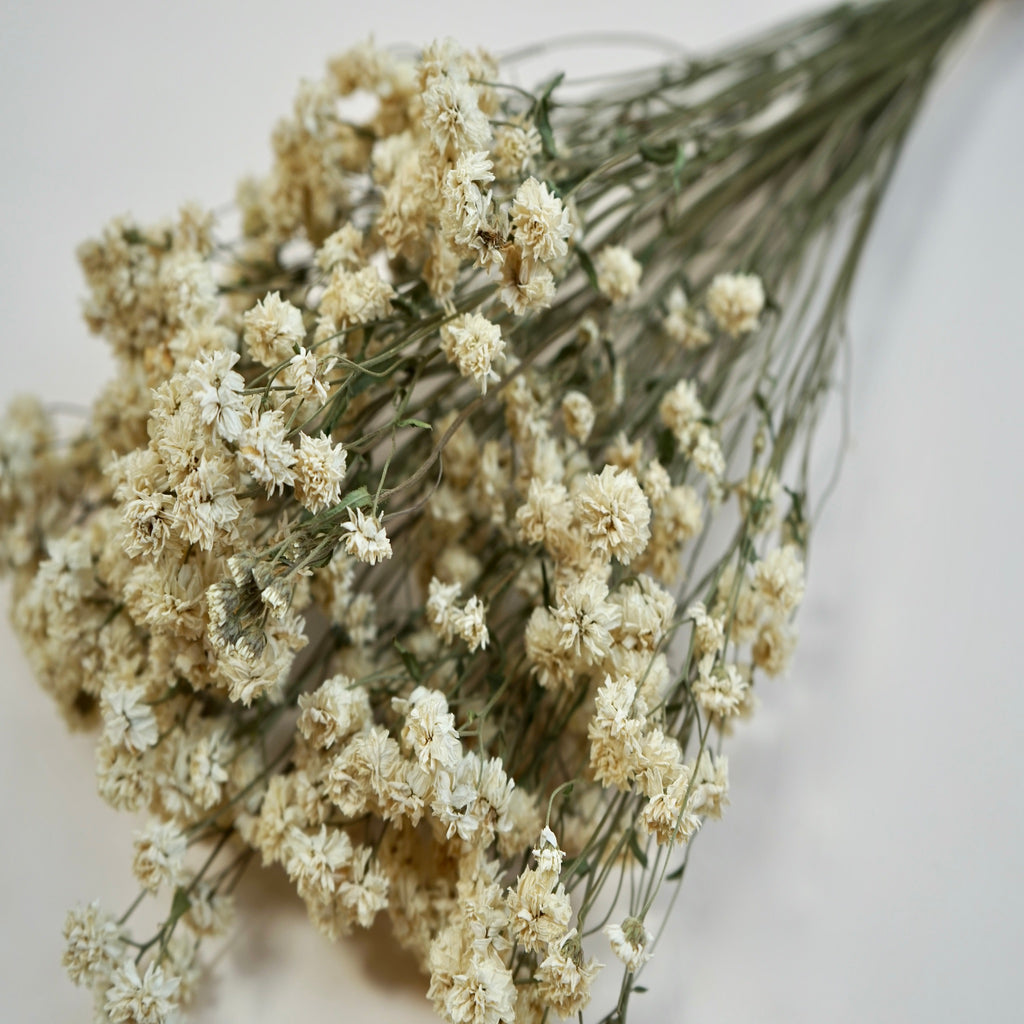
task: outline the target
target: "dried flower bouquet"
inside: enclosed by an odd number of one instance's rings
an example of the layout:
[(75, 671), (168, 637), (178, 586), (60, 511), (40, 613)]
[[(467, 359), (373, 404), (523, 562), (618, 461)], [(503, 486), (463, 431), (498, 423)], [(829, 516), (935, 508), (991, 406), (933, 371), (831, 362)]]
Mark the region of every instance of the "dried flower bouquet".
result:
[[(81, 248), (88, 325), (112, 347), (118, 369), (78, 434), (62, 437), (44, 403), (23, 399), (9, 409), (0, 434), (0, 551), (13, 583), (13, 619), (36, 674), (72, 727), (96, 729), (99, 794), (114, 807), (147, 815), (133, 852), (140, 899), (119, 917), (92, 903), (68, 914), (64, 963), (72, 979), (94, 991), (99, 1020), (153, 1024), (173, 1019), (194, 994), (201, 947), (228, 929), (234, 885), (253, 860), (284, 868), (320, 932), (333, 937), (388, 915), (396, 939), (419, 958), (438, 1014), (454, 1024), (594, 1018), (622, 1022), (652, 949), (656, 895), (681, 881), (694, 836), (728, 801), (726, 741), (766, 680), (784, 673), (793, 650), (812, 512), (808, 462), (815, 424), (834, 381), (853, 275), (896, 154), (946, 47), (977, 6), (968, 0), (884, 0), (807, 17), (722, 53), (580, 88), (556, 76), (534, 92), (511, 84), (491, 56), (436, 42), (411, 63), (364, 44), (334, 59), (274, 131), (271, 171), (239, 186), (236, 222), (190, 206), (165, 225), (117, 221)], [(598, 970), (622, 976), (615, 1005), (587, 1007)], [(143, 898), (164, 901), (158, 929), (137, 935), (130, 917)], [(351, 119), (353, 94), (374, 97), (369, 120)]]

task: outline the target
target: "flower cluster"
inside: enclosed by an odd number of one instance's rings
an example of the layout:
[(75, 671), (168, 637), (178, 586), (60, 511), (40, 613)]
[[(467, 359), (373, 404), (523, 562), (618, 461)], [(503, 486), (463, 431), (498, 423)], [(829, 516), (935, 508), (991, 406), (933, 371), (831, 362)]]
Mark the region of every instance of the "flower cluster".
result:
[[(591, 107), (557, 104), (556, 82), (535, 95), (502, 87), (496, 60), (445, 40), (408, 62), (367, 43), (333, 59), (274, 132), (271, 170), (239, 186), (240, 237), (191, 206), (166, 225), (117, 220), (79, 252), (89, 292), (85, 319), (112, 347), (117, 368), (80, 436), (62, 442), (43, 404), (19, 400), (0, 424), (0, 559), (13, 580), (13, 620), (38, 678), (73, 728), (95, 728), (98, 792), (113, 807), (147, 815), (131, 861), (143, 898), (167, 899), (169, 909), (149, 939), (92, 903), (68, 915), (64, 966), (95, 995), (101, 1019), (161, 1024), (193, 994), (202, 944), (227, 929), (234, 885), (253, 856), (286, 871), (318, 929), (333, 939), (385, 915), (429, 976), (428, 998), (450, 1024), (574, 1019), (589, 1003), (599, 942), (623, 970), (618, 1020), (654, 943), (646, 923), (656, 893), (703, 824), (728, 803), (728, 763), (720, 743), (755, 706), (758, 685), (784, 672), (793, 651), (808, 528), (806, 482), (787, 468), (830, 375), (837, 328), (790, 323), (794, 351), (779, 350), (780, 303), (795, 289), (803, 245), (781, 245), (826, 220), (822, 210), (765, 209), (756, 232), (700, 182), (715, 171), (716, 138), (756, 153), (782, 131), (738, 86), (717, 85), (725, 114), (687, 120), (700, 75), (668, 69)], [(866, 128), (833, 154), (831, 126), (823, 125), (807, 175), (881, 141)], [(810, 33), (817, 47), (790, 71), (799, 95), (831, 44)], [(619, 895), (602, 940), (594, 900), (617, 873)], [(760, 159), (764, 195), (797, 167)], [(347, 105), (356, 92), (371, 98), (371, 117), (356, 124)], [(761, 68), (766, 44), (752, 43), (747, 57)], [(677, 122), (657, 107), (671, 93)]]

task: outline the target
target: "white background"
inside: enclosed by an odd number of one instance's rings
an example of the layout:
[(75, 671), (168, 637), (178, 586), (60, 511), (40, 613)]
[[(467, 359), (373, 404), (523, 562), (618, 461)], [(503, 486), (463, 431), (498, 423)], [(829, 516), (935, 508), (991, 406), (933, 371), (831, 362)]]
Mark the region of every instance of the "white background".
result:
[[(852, 444), (839, 488), (816, 533), (797, 664), (788, 679), (765, 691), (762, 713), (731, 744), (732, 806), (697, 842), (676, 916), (630, 1009), (635, 1021), (930, 1022), (1021, 1019), (1024, 901), (1019, 847), (1024, 819), (1024, 689), (1019, 684), (1024, 579), (1021, 534), (1024, 353), (1024, 201), (1024, 9), (1017, 3), (986, 9), (932, 97), (910, 141), (868, 249), (853, 308)], [(116, 212), (157, 219), (192, 197), (214, 205), (230, 198), (239, 175), (267, 168), (269, 127), (287, 109), (298, 78), (319, 74), (326, 56), (374, 33), (378, 41), (420, 44), (443, 34), (498, 50), (575, 29), (655, 32), (699, 50), (809, 6), (780, 0), (588, 3), (584, 10), (530, 0), (499, 6), (450, 0), (415, 11), (398, 3), (8, 3), (0, 15), (0, 294), (2, 301), (0, 400), (25, 390), (65, 401), (92, 395), (108, 372), (105, 352), (78, 321), (81, 285), (72, 250)], [(60, 973), (61, 927), (67, 906), (97, 897), (113, 909), (130, 901), (130, 822), (105, 808), (95, 794), (90, 740), (69, 737), (32, 678), (5, 621), (0, 632), (7, 682), (0, 724), (0, 1020), (89, 1020), (89, 1000)], [(322, 1020), (431, 1021), (421, 982), (379, 928), (367, 940), (331, 946), (313, 932), (281, 877), (254, 872), (243, 892), (239, 936), (225, 952), (199, 1021)], [(599, 68), (606, 52), (592, 49), (584, 59)]]

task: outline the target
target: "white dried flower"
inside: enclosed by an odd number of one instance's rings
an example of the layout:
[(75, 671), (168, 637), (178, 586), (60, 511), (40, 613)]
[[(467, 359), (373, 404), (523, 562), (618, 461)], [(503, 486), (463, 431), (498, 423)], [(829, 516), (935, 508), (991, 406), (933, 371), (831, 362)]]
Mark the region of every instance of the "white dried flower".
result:
[(754, 664), (769, 676), (780, 676), (786, 671), (796, 644), (796, 632), (774, 619), (762, 624), (752, 645), (751, 654)]
[(791, 544), (774, 550), (755, 565), (753, 585), (755, 591), (778, 615), (785, 617), (792, 613), (802, 600), (804, 592), (804, 581), (803, 564), (796, 546)]
[(638, 696), (635, 681), (627, 676), (607, 677), (595, 696), (595, 713), (588, 726), (588, 739), (590, 743), (590, 766), (595, 779), (604, 785), (626, 790), (642, 766), (644, 726), (643, 715), (645, 710)]
[(518, 245), (511, 244), (506, 247), (502, 264), (502, 279), (501, 298), (508, 308), (517, 315), (522, 315), (531, 310), (546, 308), (550, 305), (555, 293), (554, 276), (549, 268), (527, 258)]
[(720, 479), (725, 469), (725, 462), (724, 455), (718, 442), (714, 437), (710, 429), (702, 423), (696, 431), (690, 454), (695, 468), (713, 481)]
[(268, 495), (294, 483), (294, 473), (292, 469), (296, 460), (295, 449), (287, 439), (288, 427), (283, 413), (279, 410), (268, 410), (261, 413), (252, 425), (244, 431), (239, 441), (239, 453), (254, 479), (266, 487)]
[(493, 369), (493, 363), (504, 354), (505, 343), (499, 327), (478, 314), (463, 314), (443, 326), (440, 334), (442, 350), (449, 362), (456, 366), (462, 376), (473, 379), (485, 395), (489, 381), (498, 380), (498, 376)]
[(222, 350), (202, 355), (191, 365), (187, 375), (189, 382), (195, 389), (201, 418), (204, 423), (212, 425), (215, 430), (224, 440), (235, 442), (241, 437), (246, 409), (242, 394), (246, 383), (241, 375), (232, 369), (239, 359), (238, 353)]
[(592, 575), (586, 575), (564, 587), (560, 594), (554, 616), (559, 629), (559, 645), (563, 650), (572, 652), (575, 658), (587, 664), (596, 664), (609, 654), (612, 644), (612, 632), (621, 622), (621, 609), (608, 600), (608, 587), (601, 579)]
[(428, 595), (425, 605), (426, 615), (432, 629), (445, 643), (451, 643), (456, 631), (455, 619), (458, 613), (457, 601), (460, 597), (461, 587), (458, 583), (446, 584), (436, 577), (432, 577), (428, 586)]
[(342, 871), (348, 866), (352, 858), (353, 848), (348, 834), (340, 829), (321, 825), (318, 832), (308, 832), (294, 826), (289, 829), (285, 843), (285, 867), (290, 879), (295, 882), (300, 895), (305, 899), (320, 900), (331, 896), (337, 889)]
[(504, 1024), (515, 1019), (516, 988), (511, 972), (496, 954), (474, 949), (460, 965), (458, 972), (452, 975), (451, 984), (440, 1007), (445, 1019), (453, 1024)]
[(691, 801), (695, 812), (717, 820), (721, 818), (724, 806), (728, 804), (729, 779), (728, 774), (728, 760), (725, 756), (719, 755), (713, 759), (710, 751), (704, 750), (693, 769), (694, 784), (691, 796)]
[(709, 655), (700, 661), (697, 677), (691, 688), (693, 695), (707, 715), (726, 717), (737, 714), (744, 706), (748, 684), (735, 665), (729, 664), (717, 669), (713, 668), (713, 656)]
[(154, 745), (159, 737), (159, 729), (153, 710), (146, 702), (146, 688), (142, 686), (117, 688), (115, 684), (110, 684), (100, 693), (106, 737), (111, 744), (124, 746), (134, 752), (141, 752)]
[(650, 537), (651, 509), (635, 476), (630, 472), (606, 465), (600, 475), (589, 475), (576, 495), (574, 501), (575, 512), (585, 538), (596, 550), (610, 558), (616, 558), (623, 564), (627, 564), (644, 550)]
[(602, 930), (609, 939), (614, 954), (623, 962), (630, 973), (636, 974), (642, 965), (650, 959), (651, 954), (648, 948), (653, 939), (652, 933), (646, 929), (642, 921), (635, 917), (628, 917), (620, 924), (609, 924)]
[(384, 318), (391, 313), (391, 301), (395, 295), (393, 287), (382, 279), (376, 266), (366, 266), (354, 272), (337, 265), (332, 272), (317, 309), (318, 317), (316, 337), (319, 341), (352, 327), (371, 323)]
[(228, 892), (216, 892), (209, 882), (200, 879), (189, 891), (189, 909), (182, 919), (196, 935), (215, 938), (224, 935), (228, 930), (234, 916), (234, 899)]
[(279, 291), (268, 294), (243, 316), (244, 329), (243, 338), (252, 359), (268, 367), (272, 367), (288, 359), (304, 340), (306, 334), (301, 311), (286, 300), (282, 300)]
[(697, 386), (695, 381), (683, 379), (667, 392), (659, 405), (659, 414), (662, 421), (674, 434), (681, 447), (688, 450), (694, 442), (706, 412), (697, 394)]
[(517, 244), (526, 258), (543, 263), (559, 259), (567, 254), (567, 241), (572, 231), (572, 226), (567, 212), (560, 199), (549, 192), (546, 185), (531, 177), (521, 183), (516, 192), (512, 205), (510, 218)]
[(524, 637), (526, 652), (539, 685), (546, 689), (552, 689), (570, 686), (579, 660), (573, 649), (562, 644), (563, 635), (561, 622), (546, 607), (535, 608), (527, 624)]
[(665, 333), (685, 350), (696, 350), (710, 343), (711, 337), (706, 325), (706, 319), (702, 313), (693, 310), (689, 305), (685, 292), (681, 286), (677, 285), (670, 291), (666, 305), (666, 312), (663, 322)]
[(491, 130), (489, 121), (479, 108), (477, 90), (467, 82), (443, 75), (435, 77), (423, 95), (424, 123), (437, 150), (442, 154), (452, 153), (457, 154), (467, 150), (487, 150), (491, 140)]
[(723, 621), (710, 615), (702, 602), (695, 602), (686, 609), (686, 618), (693, 621), (693, 646), (694, 656), (698, 661), (708, 655), (716, 655), (724, 648), (725, 640), (725, 633)]
[(599, 291), (615, 304), (623, 304), (638, 291), (643, 268), (629, 250), (622, 246), (606, 246), (598, 254), (594, 262)]
[(512, 123), (499, 125), (495, 130), (493, 148), (496, 174), (502, 178), (512, 178), (521, 174), (527, 167), (531, 159), (542, 151), (542, 140), (539, 132), (533, 124)]
[(535, 976), (538, 982), (538, 995), (546, 1006), (550, 1008), (563, 1019), (578, 1016), (590, 1001), (592, 983), (602, 965), (592, 958), (584, 963), (578, 929), (574, 928), (548, 947), (547, 955), (539, 965)]
[(86, 906), (75, 908), (68, 913), (64, 927), (65, 948), (62, 959), (62, 963), (70, 978), (77, 985), (92, 986), (95, 982), (106, 977), (123, 954), (123, 947), (118, 926), (113, 916), (100, 910), (99, 902), (95, 901)]
[(417, 686), (407, 700), (394, 699), (393, 703), (397, 711), (405, 713), (406, 719), (402, 731), (402, 740), (424, 770), (432, 774), (442, 770), (455, 770), (462, 760), (462, 744), (455, 726), (454, 715), (449, 711), (446, 698), (440, 691)]
[(344, 542), (344, 547), (347, 554), (367, 564), (374, 565), (392, 556), (391, 544), (384, 528), (376, 516), (366, 516), (360, 509), (350, 510), (350, 519), (341, 525), (347, 532)]
[(488, 252), (487, 240), (496, 234), (491, 193), (482, 187), (494, 180), (491, 161), (485, 152), (470, 151), (461, 154), (452, 169), (446, 172), (441, 192), (441, 229), (446, 239), (458, 254), (467, 257), (477, 253), (487, 261), (495, 255)]
[(334, 445), (329, 437), (325, 435), (315, 438), (303, 433), (300, 437), (299, 450), (295, 453), (294, 474), (295, 480), (294, 485), (296, 499), (306, 508), (314, 514), (339, 502), (341, 495), (341, 485), (347, 469), (347, 453), (342, 445)]
[(489, 640), (489, 633), (486, 625), (485, 616), (486, 610), (484, 604), (474, 595), (466, 604), (463, 609), (454, 616), (453, 624), (455, 631), (466, 643), (471, 654), (487, 647)]
[(594, 426), (595, 418), (595, 412), (592, 404), (586, 395), (579, 391), (571, 390), (564, 395), (561, 408), (564, 423), (569, 434), (581, 442), (585, 442)]
[(180, 978), (165, 973), (163, 966), (152, 961), (141, 978), (133, 959), (128, 959), (112, 972), (110, 985), (106, 992), (105, 1011), (111, 1024), (167, 1024), (177, 1006), (176, 996), (180, 983)]
[(765, 292), (760, 278), (753, 274), (717, 274), (708, 288), (705, 301), (708, 309), (718, 326), (734, 337), (756, 330), (765, 302)]
[(136, 833), (132, 867), (135, 877), (143, 887), (154, 893), (163, 885), (173, 888), (181, 884), (185, 877), (184, 864), (187, 847), (187, 840), (179, 828), (172, 822), (151, 821), (142, 832)]
[(351, 223), (346, 223), (326, 239), (316, 253), (315, 260), (318, 268), (328, 275), (337, 265), (349, 270), (356, 270), (365, 264), (362, 233)]
[(344, 675), (338, 675), (325, 680), (312, 694), (301, 694), (298, 698), (300, 713), (296, 727), (312, 745), (321, 749), (329, 750), (369, 724), (372, 716), (366, 690)]
[(572, 515), (572, 506), (566, 488), (561, 484), (533, 476), (530, 481), (526, 502), (516, 512), (516, 522), (520, 537), (528, 543), (543, 543), (549, 546), (568, 530)]
[(326, 384), (321, 378), (322, 373), (330, 368), (330, 363), (322, 369), (314, 352), (301, 347), (298, 352), (291, 358), (284, 370), (283, 377), (286, 383), (293, 389), (297, 398), (305, 400), (315, 400), (321, 403), (326, 402), (328, 395)]

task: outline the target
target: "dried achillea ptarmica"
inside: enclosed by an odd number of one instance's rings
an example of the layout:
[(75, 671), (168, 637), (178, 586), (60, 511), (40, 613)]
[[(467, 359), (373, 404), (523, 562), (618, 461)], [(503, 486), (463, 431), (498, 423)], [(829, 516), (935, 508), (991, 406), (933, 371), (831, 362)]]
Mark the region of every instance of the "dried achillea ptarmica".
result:
[[(61, 445), (45, 406), (26, 399), (12, 405), (0, 430), (2, 556), (14, 580), (13, 618), (36, 675), (74, 727), (98, 726), (98, 791), (113, 807), (147, 812), (132, 864), (143, 893), (168, 907), (156, 934), (141, 937), (93, 903), (68, 915), (65, 966), (110, 1021), (165, 1022), (194, 994), (201, 945), (228, 929), (233, 887), (254, 855), (287, 871), (317, 928), (332, 938), (389, 914), (396, 938), (420, 960), (437, 1013), (454, 1024), (544, 1020), (587, 1012), (600, 959), (618, 963), (619, 999), (595, 1011), (621, 1022), (651, 948), (656, 902), (706, 818), (720, 818), (729, 790), (722, 741), (753, 708), (762, 679), (783, 673), (793, 650), (812, 500), (800, 459), (830, 381), (854, 267), (898, 144), (943, 49), (974, 5), (894, 1), (815, 16), (707, 62), (659, 68), (587, 94), (558, 79), (533, 93), (505, 86), (496, 60), (449, 42), (431, 44), (414, 63), (365, 44), (335, 58), (274, 131), (270, 173), (239, 186), (239, 236), (191, 206), (166, 225), (116, 221), (79, 252), (88, 287), (87, 323), (110, 344), (118, 367), (81, 436)], [(824, 283), (800, 273), (825, 224), (843, 212), (854, 226)], [(377, 99), (369, 121), (352, 123), (345, 100), (357, 90)], [(826, 317), (806, 318), (806, 289), (821, 288)]]

